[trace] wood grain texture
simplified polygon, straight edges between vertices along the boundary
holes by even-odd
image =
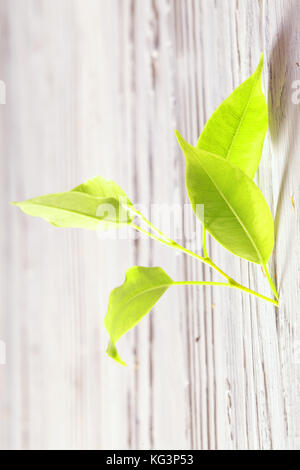
[[[0,105],[0,215],[1,219],[0,250],[0,339],[6,343],[7,365],[0,365],[0,449],[265,449],[300,449],[300,333],[299,312],[300,294],[299,271],[300,262],[299,105],[292,103],[292,84],[300,75],[300,3],[296,0],[25,0],[0,0],[0,76],[7,88],[6,105]],[[28,217],[7,204],[11,200],[20,200],[41,194],[64,190],[98,174],[115,179],[135,202],[143,204],[155,203],[181,207],[187,203],[184,162],[173,133],[177,127],[191,143],[195,142],[209,116],[222,100],[256,68],[261,50],[266,58],[263,81],[269,107],[270,128],[257,180],[272,209],[276,227],[276,246],[271,264],[280,292],[280,310],[235,291],[212,288],[179,287],[169,291],[146,319],[119,344],[129,366],[125,370],[104,356],[107,339],[103,324],[109,291],[123,281],[125,270],[133,264],[160,265],[176,280],[219,279],[203,265],[144,239],[102,240],[94,234],[76,230],[60,230]],[[209,239],[209,250],[215,260],[241,282],[267,295],[270,291],[260,268],[234,258]],[[191,210],[182,211],[183,243],[201,252],[201,237],[192,237],[199,228]]]

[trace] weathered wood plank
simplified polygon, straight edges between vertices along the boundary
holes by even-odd
[[[1,296],[0,337],[7,345],[7,365],[0,365],[0,448],[63,448],[286,449],[299,448],[299,318],[299,165],[298,106],[292,102],[292,85],[299,75],[299,31],[300,9],[297,0],[114,0],[51,0],[0,0],[0,78],[7,84],[7,104],[0,106],[1,186],[0,213],[3,228],[0,235],[1,258],[0,273]],[[8,201],[67,188],[97,174],[115,179],[139,205],[167,204],[170,210],[179,210],[180,227],[185,226],[183,243],[201,252],[201,237],[192,211],[181,208],[188,201],[185,188],[184,162],[173,133],[175,127],[194,143],[213,110],[255,68],[262,50],[265,56],[264,87],[269,101],[270,130],[257,180],[275,215],[277,241],[271,267],[280,289],[281,305],[279,310],[241,294],[217,289],[177,288],[167,293],[152,313],[120,346],[130,366],[124,370],[104,356],[107,338],[102,323],[110,290],[123,281],[125,270],[133,264],[160,265],[175,279],[219,279],[209,268],[147,240],[106,240],[93,234],[75,231],[56,230],[38,220],[29,219],[8,206]],[[238,260],[209,240],[209,250],[221,265],[246,284],[265,293],[270,292],[260,269]],[[169,220],[166,216],[158,222],[168,231]]]

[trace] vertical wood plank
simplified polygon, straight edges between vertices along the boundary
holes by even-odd
[[[0,365],[0,448],[24,449],[71,448],[144,449],[299,449],[299,251],[299,218],[298,105],[292,102],[293,82],[299,78],[299,2],[295,0],[69,0],[9,0],[0,0],[0,77],[7,85],[7,103],[0,106],[1,189],[0,276],[1,301],[0,337],[7,345],[7,365]],[[275,218],[276,244],[271,266],[281,293],[280,310],[239,293],[219,289],[183,287],[170,290],[141,325],[119,343],[129,366],[123,369],[104,356],[108,336],[102,325],[110,290],[123,282],[126,269],[133,264],[161,266],[176,280],[219,279],[207,267],[143,238],[119,240],[81,231],[58,230],[38,220],[30,219],[7,205],[9,201],[69,188],[96,174],[116,180],[133,200],[147,209],[155,203],[154,220],[167,231],[177,212],[183,244],[201,253],[200,228],[190,209],[182,207],[187,202],[184,161],[172,131],[177,127],[191,143],[195,143],[207,119],[224,98],[255,70],[261,51],[265,56],[263,87],[268,98],[270,127],[257,180],[270,205]],[[235,259],[209,238],[209,250],[215,260],[245,284],[266,294],[270,291],[262,272],[255,266]]]

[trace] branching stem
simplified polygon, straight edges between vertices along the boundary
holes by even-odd
[[[266,265],[263,266],[265,270],[269,283],[276,298],[276,300],[270,298],[262,295],[238,283],[218,267],[208,256],[206,245],[206,231],[204,227],[203,232],[203,249],[204,257],[201,256],[189,250],[176,242],[162,232],[156,227],[145,217],[135,209],[130,208],[133,213],[139,217],[145,223],[149,226],[152,232],[145,229],[131,222],[131,226],[138,231],[159,242],[167,246],[175,249],[195,258],[208,265],[219,273],[223,277],[225,278],[227,282],[223,282],[189,281],[175,282],[174,285],[201,285],[224,286],[241,290],[271,303],[278,307],[278,295],[275,287],[272,281]]]
[[[278,306],[278,301],[267,297],[260,294],[254,291],[239,284],[240,283],[228,282],[224,283],[220,282],[216,282],[196,281],[183,281],[181,282],[175,282],[171,285],[195,285],[214,286],[218,286],[234,288],[241,290],[247,293],[274,304],[276,306]]]
[[[275,286],[270,275],[268,268],[266,264],[263,264],[263,268],[267,277],[268,281],[273,292],[277,300],[278,300],[279,297]]]

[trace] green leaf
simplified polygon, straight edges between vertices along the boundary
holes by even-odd
[[[110,342],[107,350],[107,354],[121,364],[125,365],[118,353],[115,346],[116,342],[128,331],[134,327],[152,308],[154,305],[173,283],[172,279],[166,274],[164,270],[158,267],[142,267],[134,266],[127,270],[125,282],[121,286],[114,289],[110,294],[108,311],[104,321],[105,326],[110,336]]]
[[[238,167],[252,179],[255,174],[259,164],[262,152],[263,145],[268,125],[268,114],[266,101],[261,88],[261,78],[263,66],[263,57],[262,55],[259,64],[255,72],[245,81],[220,105],[207,122],[197,144],[197,148],[216,154],[224,158],[234,165]]]
[[[52,224],[59,227],[69,227],[84,228],[92,230],[96,230],[100,228],[118,227],[132,222],[133,218],[130,212],[130,208],[132,204],[121,188],[114,182],[100,177],[96,177],[67,192],[51,194],[27,200],[27,201],[11,203],[18,206],[27,214],[45,219]]]
[[[111,180],[98,176],[92,179],[91,179],[72,189],[73,192],[80,192],[91,195],[91,196],[107,198],[114,198],[118,200],[122,200],[124,202],[128,204],[126,205],[132,206],[131,202],[125,193],[118,184]]]
[[[236,255],[258,264],[266,264],[272,252],[274,241],[274,226],[271,212],[263,195],[257,186],[245,173],[225,159],[200,149],[196,149],[188,144],[176,130],[177,138],[186,158],[187,169],[186,174],[186,181],[188,193],[194,211],[196,215],[204,225],[205,229],[221,244],[227,249]],[[204,205],[204,214],[198,210],[198,205]]]

